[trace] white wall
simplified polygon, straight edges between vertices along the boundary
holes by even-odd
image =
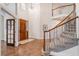
[[[3,5],[7,7],[7,9],[11,10],[12,12],[12,13],[16,14],[16,3],[3,3]]]
[[[2,21],[3,21],[2,27],[3,31],[2,30],[3,36],[4,38],[2,40],[6,41],[6,20],[9,19],[15,19],[4,11],[2,10],[1,9],[2,14],[1,14],[3,17]]]
[[[76,29],[77,31],[76,30],[77,36],[78,39],[79,37],[79,18],[77,18],[76,21]],[[76,15],[79,16],[79,3],[77,3],[76,6]]]
[[[17,16],[15,16],[16,14],[13,13],[17,11],[15,10],[16,8],[15,8],[16,4],[10,4],[7,6],[5,4],[0,4],[1,5],[1,8],[4,8],[7,12],[4,11],[4,10],[1,10],[1,13],[0,14],[4,16],[4,26],[3,27],[4,27],[4,30],[3,33],[4,33],[4,39],[1,39],[6,41],[6,21],[7,19],[15,19],[15,21]],[[15,40],[17,40],[15,41],[16,43],[15,44],[16,46],[18,46],[18,38],[17,37],[18,37],[18,34],[17,34],[18,33],[18,30],[16,28],[15,31],[17,32],[15,33],[16,36],[15,36]],[[15,18],[12,17],[15,16]],[[16,24],[19,22],[16,22]],[[9,11],[11,11],[9,12]],[[7,12],[8,12],[8,13]],[[10,15],[11,14],[11,15]],[[18,27],[17,27],[18,28]]]
[[[50,3],[40,3],[42,4],[37,4],[33,5],[33,8],[31,9],[29,9],[29,36],[33,38],[43,39],[43,27],[41,27],[45,24],[49,25],[50,24],[49,21],[52,15],[51,10],[52,12],[51,8],[52,10],[52,4]],[[53,21],[52,20],[52,22],[53,22]],[[55,24],[55,23],[54,22],[54,24]]]
[[[28,5],[30,4],[26,3],[18,3],[18,17],[20,18],[24,18],[22,19],[28,20],[28,12],[29,14],[28,9]]]
[[[43,39],[43,25],[45,24],[49,25],[47,24],[50,19],[50,18],[52,15],[51,10],[52,12],[51,7],[52,9],[52,4],[50,3],[41,3],[40,6],[40,28],[41,32],[40,30],[41,35],[41,39]]]
[[[0,40],[4,40],[4,19],[2,15],[0,17],[0,27],[3,27],[1,28],[0,29],[0,34],[1,32],[0,36]]]
[[[2,11],[0,9],[1,14],[0,12],[0,25],[1,29],[0,27],[0,33],[3,33],[1,34],[0,35],[0,39],[3,40],[4,40],[4,15]]]
[[[29,37],[31,38],[40,39],[40,4],[33,4],[33,9],[29,9]]]
[[[73,10],[73,6],[68,6],[54,10],[53,11],[54,16],[62,14],[68,14]],[[53,3],[52,6],[53,4],[53,9],[58,7],[66,5],[70,5],[72,3]]]

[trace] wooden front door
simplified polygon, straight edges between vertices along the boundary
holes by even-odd
[[[27,28],[27,21],[22,19],[20,19],[20,41],[23,40],[28,39],[28,31],[26,30]]]

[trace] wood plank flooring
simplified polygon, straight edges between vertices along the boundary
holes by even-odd
[[[6,46],[5,42],[1,42],[1,55],[4,56],[41,56],[42,55],[42,51],[41,51],[43,47],[43,40],[36,40],[32,41],[28,43],[21,45],[18,46],[20,47],[16,47]]]

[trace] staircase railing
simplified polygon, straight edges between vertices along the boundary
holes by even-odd
[[[73,6],[73,10],[68,14],[70,15],[68,15],[62,20],[61,21],[60,23],[59,23],[54,27],[48,30],[44,31],[44,40],[43,51],[47,52],[45,53],[50,53],[51,49],[54,50],[55,49],[56,51],[55,47],[56,49],[57,45],[64,46],[66,41],[67,42],[69,42],[65,39],[59,37],[61,37],[63,32],[68,31],[68,29],[66,30],[67,27],[65,26],[68,25],[72,27],[74,28],[76,26],[74,25],[72,26],[73,22],[75,24],[76,19],[79,18],[77,15],[76,17],[75,6],[76,8],[75,4],[72,4],[70,5],[63,6],[53,9],[54,10],[65,7],[70,6],[74,5]],[[71,32],[75,32],[74,29],[73,30],[69,31],[69,32],[73,31]],[[76,35],[73,35],[74,39],[75,37],[74,36]],[[71,23],[70,25],[68,24]],[[71,29],[72,29],[72,28],[71,27]],[[71,36],[72,36],[72,35],[71,34]]]
[[[75,10],[75,6],[77,6],[73,3],[71,4],[65,5],[57,7],[53,9],[52,10],[52,15],[53,17],[55,13],[55,15],[58,14],[62,14],[64,10],[65,13],[69,12],[69,11],[65,11],[65,9],[69,8],[68,9],[70,8],[70,11],[73,10],[71,9]],[[68,14],[69,14],[70,13],[68,13]]]

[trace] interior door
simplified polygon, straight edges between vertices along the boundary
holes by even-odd
[[[27,30],[27,21],[22,19],[20,19],[20,41],[23,40],[28,39],[28,34],[26,28]]]
[[[15,46],[15,19],[7,19],[6,24],[6,30],[7,28],[6,33],[6,40],[7,38],[6,42],[8,46]]]

